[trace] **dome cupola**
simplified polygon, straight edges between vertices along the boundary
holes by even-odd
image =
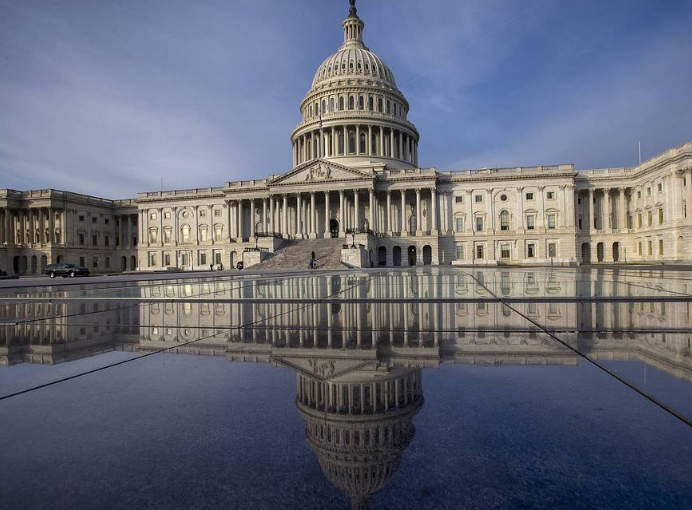
[[[294,167],[316,159],[334,160],[343,165],[355,167],[369,166],[373,163],[395,168],[412,168],[417,166],[417,150],[419,135],[414,125],[407,120],[409,104],[397,86],[393,73],[383,60],[371,51],[363,42],[364,23],[358,15],[355,0],[349,0],[349,14],[342,23],[343,33],[343,42],[336,52],[325,60],[318,68],[314,76],[311,88],[301,104],[302,119],[292,134]]]

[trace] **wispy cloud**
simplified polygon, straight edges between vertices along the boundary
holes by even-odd
[[[299,117],[298,106],[310,84],[314,70],[340,43],[340,25],[348,2],[256,0],[252,2],[155,0],[113,2],[25,0],[0,6],[0,187],[59,187],[110,197],[134,196],[135,192],[159,188],[161,176],[167,188],[211,186],[235,179],[258,178],[287,170],[291,162],[289,134]],[[686,48],[692,47],[692,36],[686,28],[692,20],[692,7],[685,1],[627,0],[570,2],[566,0],[429,0],[360,0],[357,6],[366,23],[366,43],[389,63],[411,105],[411,117],[422,133],[421,164],[445,169],[574,161],[579,167],[632,164],[632,148],[640,137],[650,154],[692,137],[689,88],[692,71]]]

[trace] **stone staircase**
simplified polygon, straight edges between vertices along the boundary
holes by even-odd
[[[251,268],[253,269],[274,270],[284,269],[295,270],[307,270],[309,265],[311,254],[314,250],[316,257],[317,269],[345,269],[348,267],[340,262],[342,245],[346,242],[344,239],[333,238],[329,239],[301,240],[293,240],[289,241],[280,249],[275,253],[273,257]]]

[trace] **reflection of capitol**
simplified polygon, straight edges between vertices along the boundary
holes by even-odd
[[[306,437],[329,481],[350,498],[354,508],[362,507],[393,476],[414,434],[413,418],[423,405],[422,370],[446,363],[579,365],[581,358],[544,334],[534,323],[553,332],[596,359],[640,361],[678,378],[692,381],[692,312],[690,301],[646,301],[664,280],[620,281],[616,274],[517,272],[474,272],[475,278],[462,273],[403,273],[323,276],[261,281],[243,281],[224,286],[202,284],[141,289],[141,295],[151,301],[136,304],[121,302],[16,303],[0,305],[0,362],[59,363],[113,350],[149,352],[165,349],[175,353],[226,356],[229,361],[266,362],[297,372],[296,406],[306,423]],[[567,300],[576,295],[588,298],[603,296],[631,297],[632,301]],[[689,292],[684,284],[673,284],[666,289],[679,295]],[[513,300],[511,307],[492,299],[496,296]],[[330,294],[339,298],[326,302],[317,302]],[[49,323],[36,319],[58,317]],[[439,302],[425,301],[438,296]]]
[[[381,371],[374,368],[369,370],[361,370],[332,377],[310,375],[299,372],[296,403],[301,415],[307,422],[306,436],[317,456],[321,467],[330,482],[350,498],[353,508],[364,508],[372,495],[386,484],[399,465],[403,453],[415,433],[412,419],[423,404],[421,369],[399,368]],[[329,373],[336,369],[334,361],[327,363]]]

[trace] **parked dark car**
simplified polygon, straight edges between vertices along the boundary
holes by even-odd
[[[88,276],[89,272],[87,268],[75,264],[59,263],[57,264],[51,264],[46,267],[45,274],[53,278],[57,276],[67,277]]]

